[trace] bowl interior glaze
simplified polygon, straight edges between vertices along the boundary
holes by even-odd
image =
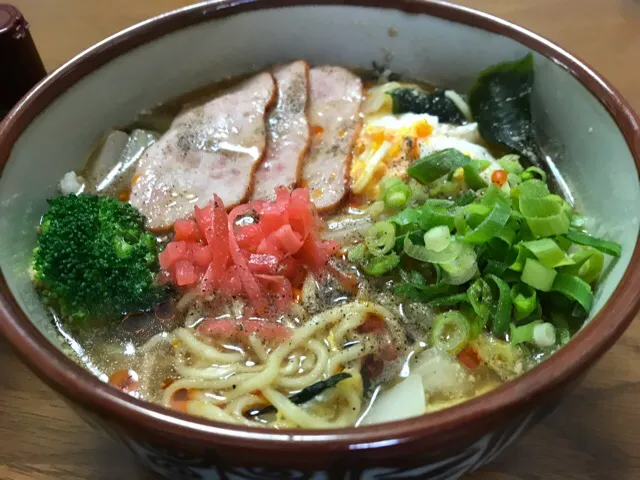
[[[465,91],[482,68],[495,63],[519,58],[531,50],[512,38],[467,25],[424,14],[408,13],[387,8],[327,5],[314,5],[246,11],[233,16],[202,21],[164,34],[149,33],[149,38],[140,37],[140,45],[129,49],[125,32],[96,46],[78,61],[98,67],[60,94],[23,130],[13,147],[0,179],[0,264],[7,284],[21,309],[50,342],[59,347],[62,343],[51,327],[49,317],[39,302],[27,274],[30,257],[36,240],[35,227],[46,208],[46,198],[55,195],[57,183],[65,172],[80,167],[96,140],[110,128],[131,122],[138,112],[201,86],[229,77],[259,70],[274,64],[301,58],[313,64],[336,64],[368,70],[374,61],[407,76]],[[591,231],[622,243],[623,255],[610,269],[598,292],[593,312],[597,313],[612,295],[628,267],[638,238],[640,203],[638,171],[628,144],[606,107],[561,63],[534,51],[535,63],[534,115],[541,130],[553,136],[544,146],[569,184],[578,205],[588,219]],[[65,74],[73,71],[78,65],[74,62],[54,76],[56,83],[63,84]],[[55,90],[48,79],[32,96],[46,89]],[[212,4],[196,8],[206,12],[217,7]]]

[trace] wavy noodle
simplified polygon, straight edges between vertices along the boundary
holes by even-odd
[[[228,413],[235,416],[239,418],[244,418],[244,413],[250,409],[260,407],[264,405],[264,399],[257,395],[250,394],[239,398],[229,403],[225,409]]]
[[[230,398],[236,398],[241,395],[256,390],[263,390],[274,381],[279,371],[280,366],[287,354],[297,347],[301,346],[314,334],[318,331],[325,329],[334,323],[340,321],[343,316],[347,318],[351,315],[364,315],[367,309],[367,304],[359,302],[354,302],[351,304],[340,306],[321,313],[311,318],[307,323],[296,330],[288,341],[280,346],[271,353],[263,371],[238,387],[230,394]]]
[[[249,338],[249,344],[254,354],[258,357],[259,361],[263,363],[267,361],[268,355],[267,351],[261,340],[255,335],[251,335]]]
[[[198,339],[191,330],[185,328],[181,328],[175,331],[176,337],[188,347],[191,351],[199,356],[215,362],[225,364],[238,362],[244,359],[244,355],[237,353],[228,353],[222,352],[216,348],[209,345]]]
[[[249,374],[239,374],[225,378],[213,380],[209,380],[185,378],[177,380],[165,389],[163,396],[163,404],[166,406],[170,406],[174,395],[177,391],[185,389],[186,390],[192,389],[201,390],[214,390],[218,391],[231,389],[240,382],[245,381],[252,376]]]
[[[353,424],[360,414],[363,402],[362,379],[359,372],[361,359],[374,347],[375,342],[356,332],[370,314],[379,315],[389,323],[390,333],[398,325],[395,315],[384,307],[367,301],[357,300],[309,317],[305,310],[292,312],[282,321],[292,328],[292,336],[280,345],[270,345],[255,334],[248,337],[244,346],[235,353],[202,340],[193,328],[179,328],[171,334],[155,335],[140,351],[154,352],[163,345],[170,346],[170,356],[177,379],[168,385],[161,394],[163,405],[170,407],[177,391],[187,391],[187,412],[211,419],[249,425],[294,426],[310,428],[326,428]],[[301,405],[294,404],[287,396],[343,370],[352,374],[351,378],[344,380],[318,398]],[[250,419],[245,416],[246,412],[270,404],[277,408],[276,417]],[[355,342],[346,347],[344,342]],[[147,365],[145,373],[152,369]]]
[[[279,386],[293,390],[300,390],[309,385],[318,381],[325,369],[328,359],[328,349],[323,343],[315,339],[313,339],[308,342],[307,348],[315,357],[314,366],[310,371],[304,374],[293,377],[288,375],[277,379],[276,382]]]
[[[333,375],[339,372],[344,365],[361,358],[367,353],[367,349],[365,343],[359,343],[345,348],[336,352],[331,355],[325,369],[328,375]]]
[[[139,349],[140,352],[146,352],[151,350],[163,343],[167,343],[171,344],[174,339],[174,335],[164,332],[157,334],[150,339],[142,346]]]
[[[270,388],[263,390],[263,395],[277,408],[278,412],[301,427],[306,428],[330,428],[334,425],[330,422],[309,413],[304,409],[290,401],[286,396],[279,392]]]
[[[301,356],[303,355],[299,352],[294,352],[286,359],[286,363],[283,367],[281,365],[280,374],[285,376],[289,376],[293,375],[300,370]]]
[[[242,369],[235,365],[213,366],[205,368],[198,368],[181,365],[177,365],[175,368],[177,372],[181,377],[186,378],[208,380],[221,379],[237,373]]]

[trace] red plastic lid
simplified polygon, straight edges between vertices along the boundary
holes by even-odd
[[[15,6],[7,4],[0,4],[0,118],[6,114],[19,99],[46,75],[45,69],[31,36],[28,23],[22,14]]]

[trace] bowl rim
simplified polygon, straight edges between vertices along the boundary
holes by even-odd
[[[640,241],[637,240],[630,262],[617,288],[598,314],[565,346],[533,370],[493,391],[454,407],[407,420],[367,427],[320,430],[271,430],[233,425],[196,418],[136,399],[106,384],[64,355],[33,325],[18,305],[7,284],[3,273],[0,279],[0,330],[28,366],[42,379],[57,391],[101,415],[115,418],[118,423],[158,434],[171,433],[173,437],[232,447],[288,451],[317,451],[319,447],[337,452],[375,448],[412,442],[444,441],[459,435],[459,425],[467,423],[481,424],[493,414],[504,409],[515,411],[532,404],[544,394],[557,389],[584,373],[621,336],[640,308],[640,297],[633,286],[640,284]],[[30,123],[70,86],[119,55],[174,31],[203,22],[261,9],[322,5],[366,7],[395,10],[431,16],[480,29],[512,39],[553,61],[579,81],[607,110],[621,132],[635,161],[636,169],[640,170],[640,121],[619,92],[590,67],[555,44],[524,28],[483,12],[437,0],[209,0],[154,17],[116,33],[79,54],[52,73],[26,94],[0,124],[0,175],[8,161],[13,145]]]

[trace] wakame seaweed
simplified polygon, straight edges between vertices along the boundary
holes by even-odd
[[[392,99],[392,110],[394,114],[409,113],[424,113],[437,116],[440,122],[455,124],[463,124],[466,120],[463,114],[460,110],[445,94],[445,90],[437,90],[431,93],[426,92],[413,88],[398,88],[388,92]]]
[[[352,375],[346,372],[342,372],[328,378],[328,379],[317,382],[305,388],[296,394],[289,397],[289,400],[293,403],[297,405],[305,403],[311,400],[316,396],[328,389],[336,386],[341,381],[351,377]],[[277,407],[270,405],[261,409],[256,412],[252,412],[252,415],[255,416],[277,412]]]
[[[534,65],[532,53],[519,60],[501,63],[490,67],[481,73],[469,92],[469,104],[475,120],[478,124],[478,130],[484,140],[501,145],[512,151],[522,155],[533,164],[538,164],[537,146],[533,127],[530,102],[534,76]]]

